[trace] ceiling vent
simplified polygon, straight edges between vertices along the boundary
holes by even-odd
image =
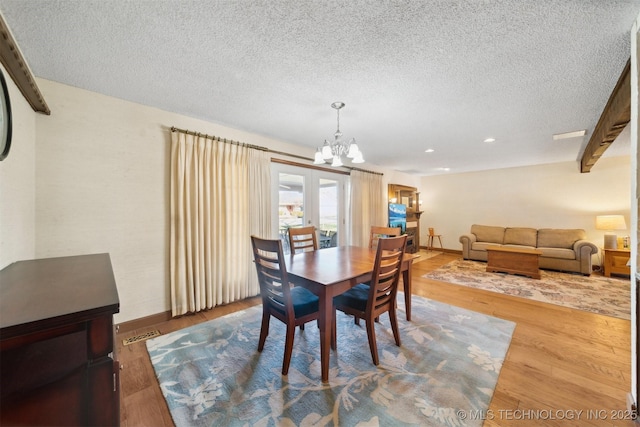
[[[553,136],[553,140],[558,140],[574,138],[578,137],[585,136],[586,132],[586,130],[578,130],[580,131],[575,131],[558,134],[554,134]]]

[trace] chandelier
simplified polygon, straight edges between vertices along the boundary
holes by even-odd
[[[348,142],[343,140],[339,125],[339,117],[340,109],[346,105],[342,102],[335,102],[330,105],[337,111],[337,129],[334,135],[334,142],[329,142],[326,138],[322,147],[317,149],[314,160],[314,164],[322,164],[331,162],[331,167],[338,167],[343,166],[342,157],[345,156],[350,159],[352,163],[364,163],[364,158],[355,141],[355,138],[351,138]]]

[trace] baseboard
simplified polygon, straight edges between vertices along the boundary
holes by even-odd
[[[434,251],[453,254],[462,255],[462,250],[458,250],[443,248],[438,248],[436,247],[432,249]],[[428,249],[428,247],[424,246],[420,246],[420,250],[424,250],[427,251]]]
[[[116,325],[116,329],[118,333],[126,333],[138,329],[146,328],[155,324],[167,321],[172,318],[170,310],[165,312],[159,313],[125,322]]]

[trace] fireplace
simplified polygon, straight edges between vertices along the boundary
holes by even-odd
[[[409,253],[414,253],[418,251],[418,245],[417,234],[418,230],[417,227],[407,227],[406,230],[407,239],[406,248],[406,252]]]
[[[419,194],[416,187],[412,187],[398,184],[388,184],[388,198],[390,206],[404,206],[405,210],[403,217],[403,222],[400,226],[406,225],[404,228],[408,237],[407,241],[406,250],[409,253],[415,253],[419,251],[420,247],[420,218],[423,211],[420,210],[422,202],[420,201]]]

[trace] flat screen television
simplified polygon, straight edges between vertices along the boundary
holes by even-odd
[[[389,215],[389,227],[392,227],[396,228],[400,226],[402,234],[406,232],[406,204],[389,203],[389,209],[388,207]]]

